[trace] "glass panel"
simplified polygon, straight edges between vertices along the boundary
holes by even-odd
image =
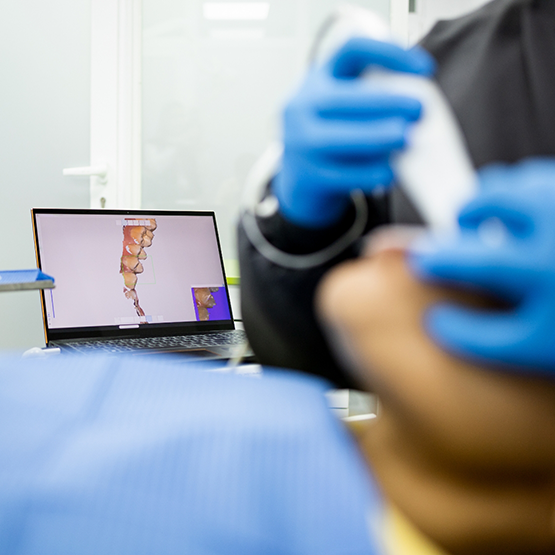
[[[143,208],[211,209],[216,211],[225,258],[236,258],[234,229],[244,182],[249,169],[271,140],[277,137],[280,108],[304,70],[313,36],[325,17],[341,1],[335,0],[279,0],[250,3],[251,11],[240,13],[228,1],[219,12],[212,2],[197,0],[143,0]],[[389,20],[389,0],[358,0],[358,4],[371,8]]]
[[[0,7],[0,72],[2,76],[2,100],[0,104],[0,133],[1,201],[4,236],[10,240],[3,242],[0,269],[36,268],[29,209],[36,206],[87,207],[89,202],[89,179],[64,178],[61,171],[65,167],[89,165],[90,93],[90,1],[60,0],[28,0],[24,2],[1,2]],[[42,321],[38,291],[26,292],[0,293],[0,312],[2,319],[0,330],[0,349],[20,350],[34,346],[43,346]]]

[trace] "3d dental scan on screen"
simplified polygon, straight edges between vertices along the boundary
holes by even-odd
[[[123,251],[121,259],[121,267],[120,271],[124,279],[124,293],[127,299],[132,299],[136,310],[137,314],[143,323],[148,321],[143,310],[140,305],[138,295],[135,288],[137,283],[137,274],[142,274],[144,270],[143,262],[148,258],[145,249],[151,246],[157,224],[155,219],[135,219],[127,218],[122,222],[123,228]]]
[[[199,356],[220,356],[229,354],[245,342],[244,332],[235,329],[214,216],[211,212],[143,212],[35,209],[33,213],[35,226],[37,257],[41,269],[56,275],[56,288],[48,291],[42,297],[48,346],[57,346],[60,340],[64,348],[73,349],[86,347],[121,352],[139,348],[162,350],[193,350]]]

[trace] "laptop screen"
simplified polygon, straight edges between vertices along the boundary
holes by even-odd
[[[225,329],[233,329],[232,315],[215,220],[214,212],[142,211],[33,209],[33,219],[38,263],[41,270],[55,278],[55,289],[42,292],[43,308],[47,340],[102,336],[150,336]]]

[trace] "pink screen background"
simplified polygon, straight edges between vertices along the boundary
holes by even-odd
[[[138,322],[132,301],[126,298],[123,292],[123,276],[119,273],[123,236],[121,220],[135,216],[97,215],[37,214],[37,222],[42,270],[55,278],[56,288],[45,294],[47,314],[50,328],[126,325]],[[224,281],[212,218],[207,216],[161,216],[137,215],[136,219],[155,218],[157,224],[152,245],[145,249],[148,258],[143,261],[144,272],[138,275],[136,290],[147,318],[154,323],[196,321],[195,310],[190,291],[192,287],[224,287]]]

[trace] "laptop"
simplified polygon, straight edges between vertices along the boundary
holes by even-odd
[[[98,352],[140,354],[175,352],[211,359],[233,359],[246,347],[245,333],[235,328],[214,211],[111,210],[34,208],[32,214],[37,264],[41,271],[55,278],[55,288],[41,291],[41,297],[46,346],[60,348],[62,352]]]

